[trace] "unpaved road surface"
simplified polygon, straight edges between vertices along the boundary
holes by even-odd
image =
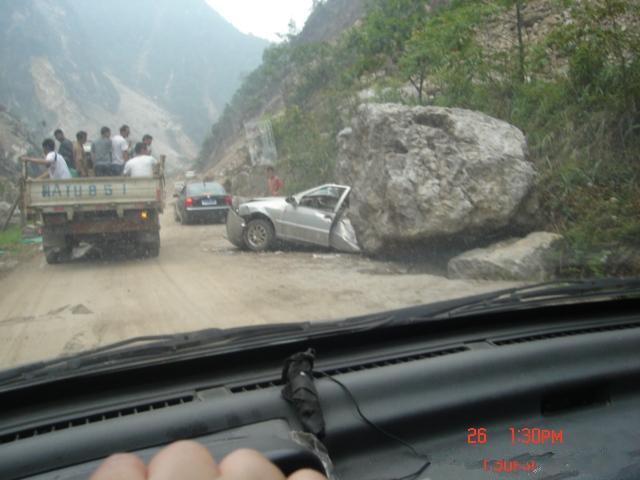
[[[329,320],[489,291],[512,286],[508,283],[452,281],[439,276],[421,273],[407,273],[406,265],[371,260],[365,257],[314,250],[279,251],[261,254],[239,251],[224,238],[225,225],[180,226],[173,221],[173,208],[170,204],[162,218],[161,255],[155,259],[130,259],[118,252],[99,258],[82,258],[63,265],[47,266],[42,254],[37,255],[0,280],[0,369],[89,349],[136,336],[174,333],[216,327],[227,327],[285,322]]]

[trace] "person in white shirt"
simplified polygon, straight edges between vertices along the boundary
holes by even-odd
[[[22,161],[29,161],[29,162],[46,166],[48,169],[45,173],[37,178],[43,178],[48,177],[52,179],[71,179],[71,174],[63,156],[55,152],[55,143],[53,139],[48,138],[43,141],[42,145],[45,157],[44,159],[24,156],[19,159]]]
[[[126,125],[120,126],[120,134],[112,137],[113,165],[115,165],[114,169],[119,169],[119,171],[113,173],[117,175],[121,174],[125,164],[129,159],[129,144],[128,139],[130,132],[130,128]]]
[[[124,176],[139,177],[152,177],[154,174],[154,169],[158,166],[158,161],[153,157],[148,154],[147,145],[141,142],[136,144],[134,151],[135,151],[135,157],[126,162],[123,174]]]

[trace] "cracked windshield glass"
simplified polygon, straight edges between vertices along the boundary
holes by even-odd
[[[637,276],[640,271],[640,2],[615,0],[120,0],[2,0],[0,12],[0,371],[65,357],[133,339],[206,330],[335,321],[542,283]]]

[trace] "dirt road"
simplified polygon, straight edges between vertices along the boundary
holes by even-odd
[[[12,273],[0,280],[0,369],[96,347],[131,337],[223,327],[312,320],[328,320],[488,291],[509,286],[505,283],[450,281],[440,276],[406,273],[406,265],[375,261],[359,256],[304,250],[258,254],[239,251],[224,239],[224,225],[181,226],[173,221],[172,205],[162,217],[161,251],[158,259],[128,259],[118,253],[107,258],[81,259],[62,265],[48,266],[41,254],[21,265]]]

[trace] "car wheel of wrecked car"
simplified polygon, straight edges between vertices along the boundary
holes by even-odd
[[[190,224],[188,215],[185,211],[180,217],[180,222],[182,225],[186,225]]]
[[[269,221],[262,219],[254,219],[249,222],[244,232],[244,242],[249,249],[253,251],[264,251],[270,248],[274,240],[275,236],[274,230],[272,225]]]

